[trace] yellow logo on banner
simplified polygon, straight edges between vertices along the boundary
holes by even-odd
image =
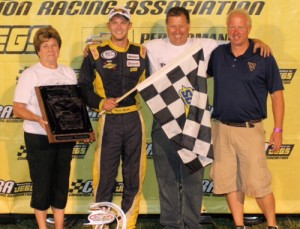
[[[179,92],[180,97],[182,98],[185,104],[185,108],[186,114],[187,115],[189,111],[189,106],[190,106],[193,94],[193,88],[189,87],[182,87],[182,88]]]

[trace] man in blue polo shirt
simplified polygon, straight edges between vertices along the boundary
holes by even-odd
[[[245,195],[254,197],[265,216],[267,221],[268,229],[276,229],[275,202],[271,186],[272,177],[268,168],[265,153],[265,134],[262,120],[267,117],[266,101],[269,93],[271,98],[274,118],[274,129],[271,135],[269,143],[273,147],[272,151],[278,151],[282,143],[282,132],[284,112],[283,85],[276,62],[273,56],[265,58],[253,52],[253,42],[247,38],[251,30],[251,19],[245,10],[234,10],[227,16],[227,27],[230,43],[225,45],[221,45],[212,52],[207,71],[208,75],[214,76],[214,104],[212,130],[214,145],[215,159],[211,171],[211,176],[214,181],[214,194],[226,194],[227,202],[233,216],[236,228],[245,228],[243,219],[244,203]]]

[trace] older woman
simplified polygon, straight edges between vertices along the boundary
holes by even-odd
[[[53,143],[49,144],[45,128],[48,124],[42,117],[37,97],[35,91],[36,86],[54,85],[73,84],[77,83],[75,72],[69,67],[57,63],[61,46],[61,39],[59,34],[52,26],[48,27],[39,29],[36,33],[34,39],[34,44],[35,50],[39,58],[39,62],[24,70],[18,82],[15,93],[14,104],[14,115],[20,118],[24,119],[23,126],[25,143],[27,150],[27,157],[30,174],[33,184],[31,203],[31,207],[34,208],[35,215],[40,229],[47,229],[46,223],[47,211],[51,206],[55,221],[55,228],[62,229],[64,224],[64,211],[67,201],[70,170],[70,165],[74,143]]]

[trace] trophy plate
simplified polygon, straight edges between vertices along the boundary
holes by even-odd
[[[49,143],[65,142],[84,141],[93,142],[95,138],[92,126],[89,117],[85,103],[84,103],[80,89],[78,85],[54,85],[52,86],[43,86],[35,87],[35,89],[40,107],[43,119],[48,122],[46,129],[48,137]]]

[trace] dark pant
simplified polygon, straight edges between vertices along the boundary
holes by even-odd
[[[121,114],[110,114],[105,116],[105,120],[103,124],[103,132],[98,134],[103,137],[99,138],[100,150],[100,173],[99,171],[100,177],[99,182],[96,186],[96,202],[108,201],[112,201],[116,183],[116,179],[120,162],[122,159],[122,172],[124,187],[122,201],[122,208],[125,213],[135,204],[134,202],[138,195],[142,195],[139,192],[143,181],[141,179],[145,165],[141,165],[141,158],[144,151],[143,147],[143,131],[139,112],[131,112],[133,113]]]
[[[47,136],[27,133],[25,133],[24,136],[26,146],[28,163],[29,165],[30,175],[33,185],[31,203],[31,207],[42,211],[46,210],[51,206],[58,209],[64,209],[66,205],[69,186],[70,164],[72,157],[72,150],[75,144],[76,143],[55,143],[49,144]]]
[[[160,213],[160,222],[164,227],[166,229],[197,229],[201,228],[200,222],[200,218],[203,190],[202,180],[203,182],[204,168],[192,174],[189,173],[171,142],[167,137],[161,128],[155,128],[152,134],[153,157],[154,161],[155,169],[159,187],[160,201],[161,212]]]

